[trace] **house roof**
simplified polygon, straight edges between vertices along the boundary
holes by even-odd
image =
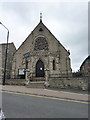
[[[81,69],[83,65],[84,65],[87,60],[90,60],[90,54],[83,62],[81,66],[80,65],[80,69]]]

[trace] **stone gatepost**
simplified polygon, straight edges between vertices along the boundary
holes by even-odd
[[[30,79],[28,80],[32,81],[33,75],[33,71],[31,69],[30,74]]]
[[[49,78],[48,74],[49,70],[47,69],[45,69],[45,81],[44,85],[47,87],[49,87],[50,84],[49,83],[48,76]]]
[[[26,69],[26,78],[25,76],[26,81],[26,85],[28,85],[30,81],[30,73],[29,69]]]

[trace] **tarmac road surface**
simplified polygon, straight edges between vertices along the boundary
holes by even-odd
[[[26,94],[26,95],[22,93],[20,94],[6,92],[2,92],[2,102],[3,100],[2,105],[3,111],[6,118],[88,118],[88,104],[84,103],[71,101],[65,100],[61,99],[63,100],[58,99],[58,98],[56,99],[48,97],[40,96],[42,97],[35,95],[30,95]]]

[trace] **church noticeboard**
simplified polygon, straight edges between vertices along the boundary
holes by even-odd
[[[19,69],[18,72],[19,75],[25,75],[25,69]]]
[[[26,58],[30,56],[30,55],[29,51],[28,53],[23,54],[24,58]]]

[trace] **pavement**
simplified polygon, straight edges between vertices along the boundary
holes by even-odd
[[[12,92],[21,93],[35,95],[44,96],[58,98],[67,99],[72,100],[83,101],[90,102],[90,100],[87,98],[90,98],[90,95],[86,94],[84,94],[72,92],[62,91],[64,90],[60,91],[62,90],[57,91],[59,90],[54,90],[43,88],[45,89],[41,88],[27,88],[26,86],[22,86],[8,85],[3,85],[5,86],[0,85],[0,91]]]

